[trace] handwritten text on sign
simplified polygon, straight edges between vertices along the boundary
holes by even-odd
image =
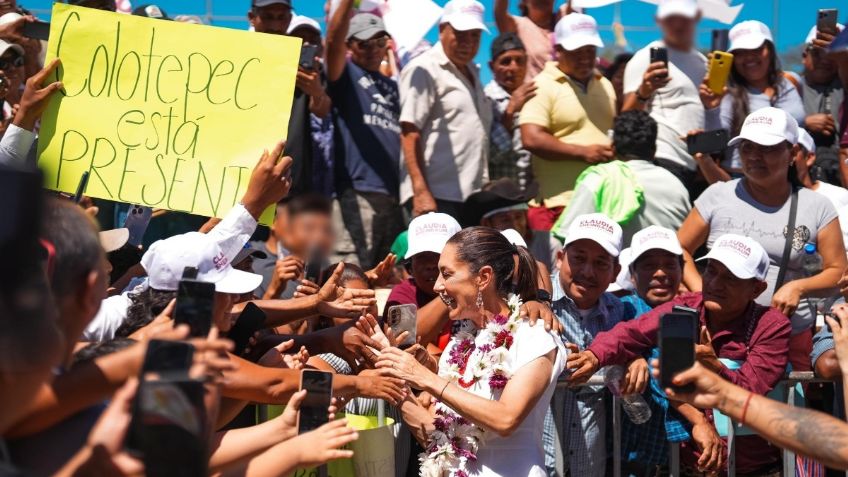
[[[130,16],[55,3],[53,11],[48,60],[58,56],[63,62],[58,74],[64,85],[64,93],[55,95],[42,121],[38,152],[47,187],[73,193],[83,172],[90,171],[87,196],[221,217],[242,197],[252,169],[265,147],[269,149],[286,134],[293,95],[300,39]]]

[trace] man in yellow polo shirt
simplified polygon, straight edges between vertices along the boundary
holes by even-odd
[[[566,205],[574,188],[575,181],[582,171],[590,165],[613,160],[613,153],[607,133],[613,126],[616,96],[612,84],[595,71],[597,51],[603,44],[598,33],[596,21],[589,15],[574,13],[561,18],[555,28],[557,61],[547,63],[544,69],[535,79],[537,94],[525,104],[519,119],[524,147],[533,154],[533,169],[540,186],[541,207],[532,207],[528,218],[533,229],[548,230]]]

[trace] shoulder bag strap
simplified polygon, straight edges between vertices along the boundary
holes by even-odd
[[[779,265],[779,271],[773,292],[775,292],[784,284],[786,269],[787,269],[793,243],[798,203],[798,190],[793,186],[791,197],[789,216],[785,237],[785,244],[781,261]]]

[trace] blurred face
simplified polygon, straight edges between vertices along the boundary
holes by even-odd
[[[526,75],[527,65],[527,55],[525,50],[510,50],[503,53],[494,60],[489,63],[492,70],[495,81],[508,92],[510,93],[522,84]]]
[[[440,255],[433,252],[423,252],[415,255],[411,258],[411,274],[418,289],[429,295],[435,295],[434,287],[439,276],[439,261]]]
[[[763,146],[753,142],[745,140],[740,144],[739,149],[743,172],[746,178],[752,182],[759,184],[772,184],[787,180],[788,169],[794,158],[795,152],[795,146],[791,146],[788,142],[783,142],[773,146]]]
[[[447,56],[452,63],[459,66],[466,66],[472,62],[479,48],[482,30],[474,30],[460,31],[456,30],[449,24],[444,24],[440,26],[440,40]]]
[[[681,16],[672,16],[658,21],[663,34],[663,38],[666,44],[673,48],[681,50],[687,50],[693,46],[698,19],[691,19]]]
[[[17,4],[16,0],[0,0],[0,16],[10,12],[13,12],[17,10]]]
[[[760,48],[749,50],[740,49],[733,52],[734,56],[733,62],[734,68],[749,84],[754,84],[761,83],[768,80],[768,76],[771,59],[771,51],[765,43]]]
[[[571,77],[582,82],[587,82],[593,75],[597,57],[597,50],[595,46],[588,45],[569,52],[560,47],[557,47],[557,52],[560,69]]]
[[[233,322],[236,317],[230,315],[230,311],[238,296],[230,294],[216,292],[213,307],[213,324],[222,332],[227,332],[231,329]]]
[[[589,309],[596,306],[601,296],[615,279],[620,269],[616,259],[595,242],[590,240],[578,240],[559,252],[557,261],[562,289],[577,305],[581,309]]]
[[[255,7],[248,13],[248,17],[251,24],[256,32],[285,35],[292,17],[292,13],[290,8],[282,4],[274,4],[263,7]]]
[[[829,84],[835,79],[837,72],[836,64],[824,51],[818,48],[810,48],[805,51],[803,55],[803,62],[805,70],[805,74],[814,84]]]
[[[752,301],[756,299],[767,287],[766,283],[752,279],[741,279],[732,274],[728,268],[716,260],[710,260],[702,276],[703,282],[703,296],[705,309],[708,313],[726,321],[740,317]]]
[[[480,316],[480,311],[477,305],[477,299],[480,288],[478,275],[471,273],[469,265],[457,259],[456,246],[452,244],[447,244],[444,249],[438,263],[440,274],[433,290],[438,293],[449,309],[449,318],[453,320],[474,319]]]
[[[529,234],[529,229],[527,225],[527,212],[524,210],[513,210],[511,211],[501,212],[481,220],[481,225],[491,227],[501,231],[509,229],[515,229],[521,236],[526,238]]]
[[[389,37],[384,33],[380,32],[371,38],[366,40],[351,39],[348,44],[351,55],[352,61],[359,66],[369,71],[379,71],[382,62],[386,56],[387,51],[389,47]]]
[[[289,218],[289,229],[286,233],[284,244],[291,252],[303,259],[313,247],[321,251],[324,257],[329,256],[332,251],[335,240],[335,235],[330,217],[321,213],[305,212]]]
[[[680,257],[664,250],[656,250],[645,251],[631,267],[632,278],[636,287],[638,295],[644,299],[652,308],[672,300],[676,295],[682,279],[682,270]]]

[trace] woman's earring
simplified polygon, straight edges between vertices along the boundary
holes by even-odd
[[[477,294],[476,304],[480,312],[482,313],[483,303],[482,291],[478,290],[478,296]]]

